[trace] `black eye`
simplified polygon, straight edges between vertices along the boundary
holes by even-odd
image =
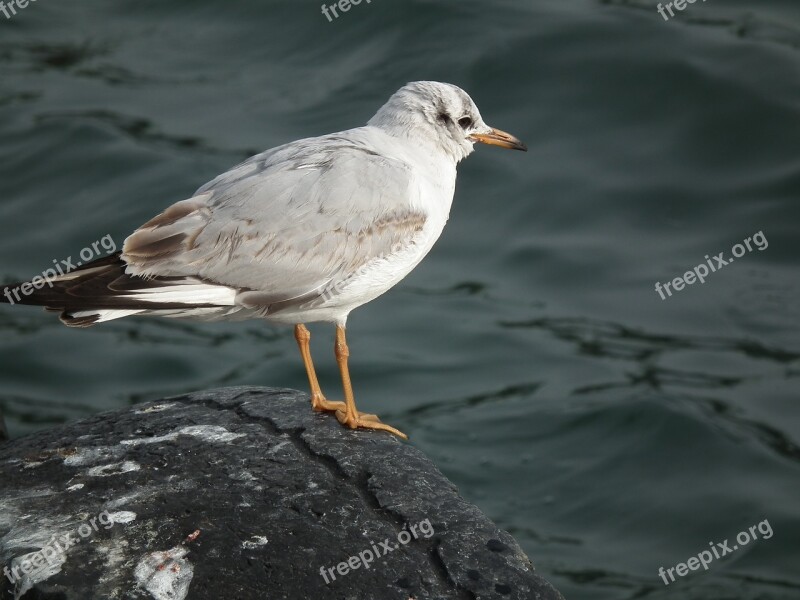
[[[472,126],[473,122],[471,118],[466,116],[461,118],[458,121],[459,126],[461,126],[465,130]]]
[[[446,115],[448,114],[442,112],[438,115],[438,119],[444,124],[446,125],[451,121],[449,115]]]

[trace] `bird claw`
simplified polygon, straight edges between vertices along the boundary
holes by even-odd
[[[312,409],[319,412],[335,412],[339,410],[345,410],[345,403],[340,401],[330,401],[323,397],[312,396]]]
[[[381,422],[377,415],[362,413],[356,413],[355,418],[348,418],[345,410],[336,410],[336,418],[341,424],[353,429],[359,428],[386,431],[404,440],[408,440],[408,436],[397,429]]]
[[[387,431],[405,440],[409,439],[406,435],[397,429],[383,423],[377,415],[365,413],[356,413],[357,416],[353,419],[347,419],[346,403],[339,401],[330,401],[322,397],[312,397],[312,407],[315,411],[322,412],[333,412],[340,423],[352,429],[360,428]]]

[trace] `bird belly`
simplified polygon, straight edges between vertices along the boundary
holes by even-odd
[[[291,324],[301,322],[325,321],[343,323],[350,311],[379,297],[397,284],[415,268],[429,252],[441,234],[447,219],[447,215],[431,215],[422,230],[401,248],[390,254],[374,258],[342,279],[322,289],[320,297],[306,304],[287,308],[267,317],[271,321]]]

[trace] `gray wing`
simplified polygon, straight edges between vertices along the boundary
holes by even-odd
[[[193,198],[179,202],[142,226],[125,241],[122,257],[128,264],[127,273],[145,277],[189,277],[242,290],[245,305],[262,306],[298,299],[312,299],[376,258],[385,257],[412,241],[425,224],[425,214],[412,208],[420,192],[409,166],[400,160],[383,157],[370,148],[368,134],[355,135],[350,133],[298,141],[257,155],[200,188]]]

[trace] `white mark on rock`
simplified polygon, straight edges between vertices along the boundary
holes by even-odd
[[[175,407],[177,405],[174,403],[160,403],[147,408],[134,411],[136,415],[137,414],[144,414],[164,411]]]
[[[129,523],[135,520],[137,516],[136,512],[128,511],[117,511],[119,512],[108,513],[110,519],[113,523],[118,524],[124,524]]]
[[[257,481],[257,478],[250,472],[246,470],[241,471],[241,472],[229,475],[230,479],[241,481]]]
[[[62,515],[49,515],[30,521],[31,515],[20,515],[11,528],[0,540],[0,555],[13,556],[9,565],[10,571],[18,576],[14,589],[14,599],[18,600],[37,584],[60,572],[68,551],[64,547],[55,545],[63,540],[63,536],[68,532],[72,531],[77,523],[74,518]],[[17,498],[24,501],[29,498]],[[17,554],[20,550],[23,554]]]
[[[150,593],[155,600],[184,600],[187,596],[193,575],[193,566],[185,557],[189,550],[183,546],[177,546],[169,550],[161,552],[155,552],[144,555],[136,567],[134,573],[138,585]]]
[[[31,515],[23,515],[22,512],[25,508],[30,508],[31,504],[31,499],[56,495],[56,491],[48,487],[37,487],[27,488],[22,491],[11,492],[5,493],[4,485],[0,485],[0,532],[13,530],[22,521],[31,517]],[[0,536],[0,556],[3,556],[4,550],[8,548],[7,540],[11,534],[9,532],[4,536]]]
[[[86,485],[82,483],[78,483],[67,487],[67,491],[74,491],[82,489],[82,488]]]
[[[104,510],[112,510],[123,506],[136,500],[144,493],[149,493],[153,490],[149,488],[145,488],[143,492],[141,491],[134,492],[106,502],[102,505]]]
[[[267,537],[263,536],[255,536],[255,535],[250,538],[252,539],[242,542],[242,547],[245,549],[252,549],[260,547],[266,545],[268,541]]]
[[[87,471],[87,475],[95,477],[104,477],[138,471],[141,469],[140,465],[132,461],[124,461],[122,462],[114,463],[92,467]]]
[[[83,466],[96,463],[107,460],[113,460],[121,458],[124,454],[125,450],[118,446],[102,446],[98,447],[90,447],[78,448],[75,453],[65,458],[64,463],[66,466],[75,467]]]
[[[284,440],[269,449],[268,453],[271,454],[275,453],[282,449],[284,447],[291,444],[291,441],[288,440]]]
[[[11,572],[17,572],[22,576],[17,581],[14,590],[14,600],[18,600],[37,584],[60,572],[62,566],[66,561],[66,555],[59,553],[54,553],[47,561],[43,560],[39,551],[16,557],[11,561]],[[34,566],[33,559],[36,559],[40,566]],[[22,569],[23,565],[29,570],[26,574]]]
[[[123,440],[119,444],[130,446],[145,444],[159,443],[166,441],[174,441],[178,436],[183,435],[195,437],[210,443],[224,442],[228,442],[245,436],[245,434],[238,434],[230,432],[222,426],[212,425],[194,425],[183,427],[165,435],[146,438],[142,438]]]
[[[116,577],[122,570],[117,568],[121,565],[126,562],[126,558],[125,551],[128,547],[128,541],[121,539],[114,542],[105,543],[101,542],[96,547],[96,552],[105,557],[105,562],[103,570],[99,580],[100,588],[98,595],[106,600],[110,600],[121,597],[122,588],[115,585]]]

